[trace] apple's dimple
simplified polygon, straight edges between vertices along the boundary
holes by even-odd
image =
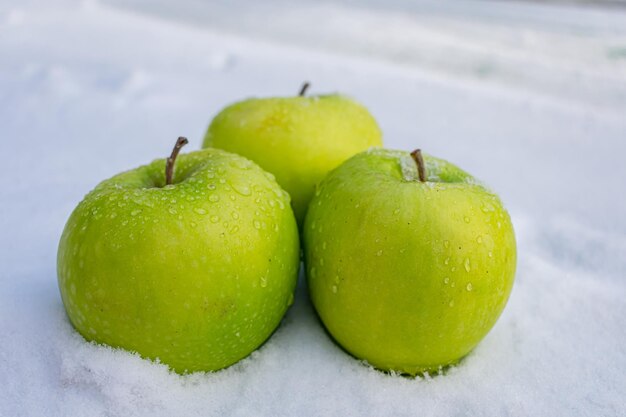
[[[456,362],[470,351],[492,327],[505,305],[512,286],[515,268],[515,241],[511,223],[498,198],[468,174],[451,164],[429,156],[423,156],[425,168],[422,181],[410,153],[376,149],[356,155],[335,170],[323,181],[310,204],[305,223],[303,240],[307,275],[312,301],[328,332],[349,352],[379,368],[412,374],[435,370]],[[333,248],[327,252],[319,247]]]

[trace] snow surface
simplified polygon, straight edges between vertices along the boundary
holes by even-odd
[[[261,7],[252,1],[213,3],[190,0],[178,2],[138,0],[127,2],[0,0],[0,108],[2,180],[0,191],[0,416],[287,416],[544,415],[593,416],[626,414],[626,50],[626,10],[619,9],[488,2],[436,2],[380,1],[328,3],[272,1]],[[56,247],[64,223],[79,199],[102,179],[168,153],[175,137],[186,134],[197,148],[210,118],[225,104],[247,96],[294,95],[304,79],[314,82],[311,92],[345,91],[367,105],[380,122],[388,147],[405,149],[420,148],[464,167],[498,191],[512,213],[519,246],[519,267],[510,302],[495,328],[468,358],[445,375],[414,379],[387,375],[366,367],[341,351],[326,335],[314,315],[304,287],[300,285],[295,304],[274,336],[249,358],[222,372],[181,376],[129,353],[84,342],[67,321],[56,284]]]

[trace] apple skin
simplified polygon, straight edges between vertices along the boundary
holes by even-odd
[[[316,185],[333,169],[350,157],[373,146],[382,146],[381,132],[375,120],[365,107],[351,99],[340,95],[320,95],[322,96],[250,99],[233,104],[222,110],[212,121],[205,136],[203,146],[220,148],[248,157],[276,176],[278,182],[291,196],[293,209],[299,225],[303,222],[307,207]]]
[[[416,165],[408,152],[374,149],[356,155],[329,174],[316,191],[306,216],[303,241],[307,276],[311,299],[321,320],[331,335],[346,351],[379,369],[414,375],[437,370],[457,362],[471,351],[493,326],[505,306],[512,288],[516,265],[516,243],[510,218],[498,197],[465,172],[446,161],[424,155],[428,181],[419,182]]]
[[[58,247],[58,281],[64,305],[73,326],[88,340],[137,352],[144,357],[159,360],[178,372],[211,371],[227,367],[248,355],[266,340],[277,326],[292,301],[299,267],[299,240],[297,227],[287,193],[281,189],[272,176],[247,159],[221,150],[209,149],[181,155],[176,160],[173,185],[164,186],[165,160],[157,160],[148,165],[122,173],[102,182],[81,201],[68,220]]]

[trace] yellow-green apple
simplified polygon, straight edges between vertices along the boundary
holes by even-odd
[[[380,369],[412,374],[435,371],[457,362],[471,351],[493,326],[505,306],[513,284],[516,265],[516,243],[510,219],[498,196],[467,173],[445,160],[421,154],[379,149],[375,149],[354,156],[329,174],[317,189],[306,216],[303,240],[308,283],[313,304],[323,323],[334,339],[351,354]]]
[[[88,340],[138,352],[143,357],[159,360],[178,372],[209,371],[221,369],[242,359],[264,342],[276,328],[292,300],[299,266],[299,238],[296,224],[287,193],[282,190],[271,175],[243,157],[216,148],[175,156],[185,140],[181,137],[171,157],[117,175],[101,183],[83,199],[70,216],[61,238],[58,250],[58,280],[63,302],[71,323]]]
[[[204,147],[216,147],[243,155],[258,163],[261,167],[275,175],[278,182],[291,196],[293,208],[299,224],[303,221],[307,207],[316,185],[328,172],[353,155],[374,146],[382,145],[381,132],[375,120],[365,107],[350,98],[337,94],[313,96],[304,96],[306,83],[299,96],[276,98],[253,98],[230,105],[221,111],[211,122],[204,140]]]

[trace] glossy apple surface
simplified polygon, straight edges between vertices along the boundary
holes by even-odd
[[[292,300],[299,264],[299,241],[297,227],[287,196],[270,175],[245,158],[218,149],[209,149],[178,156],[175,167],[173,184],[164,186],[165,160],[157,160],[148,165],[120,174],[99,184],[76,208],[67,222],[58,250],[58,281],[64,305],[72,324],[86,339],[137,352],[143,357],[160,360],[178,372],[207,371],[221,369],[245,357],[266,340],[277,326]]]
[[[325,95],[321,96],[251,99],[236,103],[225,108],[211,122],[204,140],[204,147],[216,147],[240,154],[258,163],[261,167],[275,175],[278,182],[291,196],[294,212],[300,225],[303,220],[307,207],[316,185],[331,170],[353,155],[374,146],[382,146],[381,132],[376,122],[367,109],[352,99],[339,95]]]
[[[304,247],[308,283],[313,304],[327,330],[340,345],[357,358],[365,360],[377,368],[411,374],[433,371],[457,362],[471,351],[493,326],[505,306],[513,284],[516,264],[516,244],[511,221],[499,198],[464,171],[441,159],[425,156],[426,182],[419,181],[416,164],[408,152],[378,149],[358,154],[330,173],[318,188],[309,208],[304,227]]]

